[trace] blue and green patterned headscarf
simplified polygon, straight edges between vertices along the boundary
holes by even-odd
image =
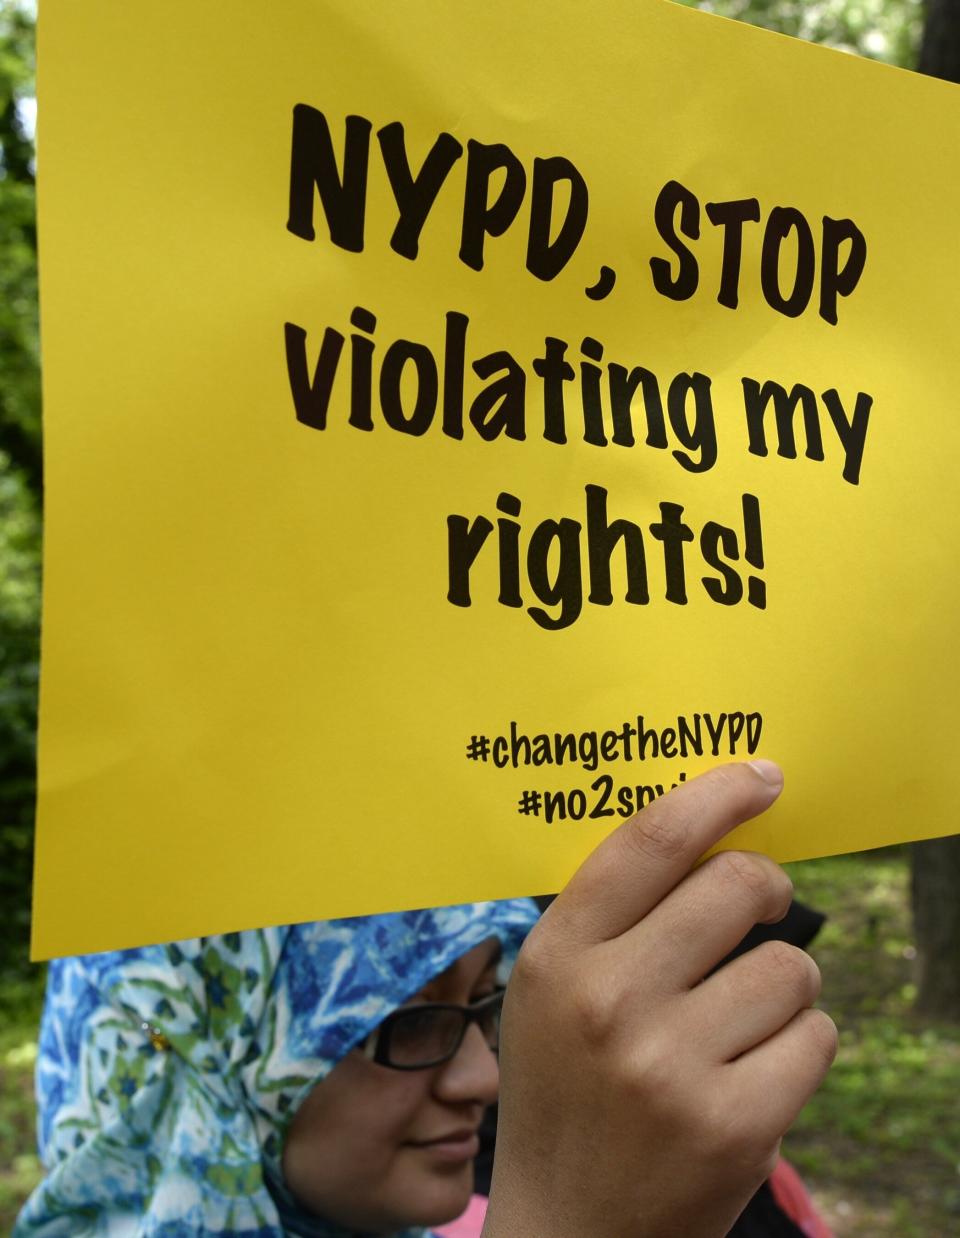
[[[343,1235],[299,1210],[281,1183],[280,1160],[286,1127],[312,1087],[388,1014],[465,953],[490,936],[500,937],[509,960],[538,914],[532,902],[513,900],[234,933],[159,946],[57,960],[50,967],[37,1070],[40,1151],[49,1174],[21,1212],[14,1238],[92,1238],[96,1236],[285,1238],[289,1235]]]

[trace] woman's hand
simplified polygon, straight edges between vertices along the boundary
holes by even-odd
[[[695,862],[732,828],[770,807],[782,788],[782,774],[768,761],[718,767],[655,801],[601,843],[544,915],[520,954],[507,994],[501,1049],[502,1083],[496,1164],[485,1238],[722,1238],[776,1162],[781,1137],[825,1076],[836,1052],[836,1028],[826,1015],[810,1008],[820,992],[819,969],[803,951],[781,942],[768,942],[709,974],[755,923],[781,919],[790,904],[791,884],[781,869],[761,854],[722,852],[695,869]]]

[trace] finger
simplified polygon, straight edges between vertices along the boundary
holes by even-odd
[[[781,771],[771,762],[759,761],[720,766],[682,785],[652,803],[607,837],[589,856],[547,912],[552,930],[583,944],[613,939],[633,927],[682,880],[700,857],[733,828],[770,807],[784,785]]]
[[[785,1028],[723,1068],[732,1101],[752,1115],[757,1124],[758,1135],[772,1140],[782,1136],[823,1081],[836,1055],[838,1040],[837,1030],[832,1020],[820,1009],[808,1009],[799,1012]]]
[[[771,1038],[788,1025],[799,1012],[811,1006],[819,995],[822,981],[817,965],[805,952],[785,942],[771,941],[762,944],[723,967],[687,995],[684,1002],[684,1017],[690,1033],[713,1061],[729,1062]]]
[[[780,920],[788,910],[792,896],[792,883],[784,871],[768,857],[755,853],[728,851],[715,854],[683,879],[622,941],[643,956],[646,975],[661,973],[665,987],[676,992],[696,985],[723,960],[757,923]],[[672,944],[669,952],[663,951],[663,941]]]

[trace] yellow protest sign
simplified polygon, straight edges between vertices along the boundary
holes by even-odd
[[[40,14],[40,220],[48,491],[35,951],[41,957],[275,923],[556,889],[604,833],[667,788],[717,762],[761,753],[783,762],[788,786],[776,809],[733,839],[784,860],[952,831],[957,816],[952,761],[959,673],[949,651],[956,617],[960,506],[956,500],[960,177],[941,157],[960,130],[960,93],[950,87],[661,3],[393,5],[363,0],[275,0],[270,6],[46,0]]]

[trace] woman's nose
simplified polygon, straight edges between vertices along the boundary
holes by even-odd
[[[499,1080],[499,1067],[496,1055],[487,1044],[479,1027],[474,1023],[467,1030],[456,1055],[439,1070],[434,1082],[434,1090],[437,1097],[449,1102],[475,1101],[487,1106],[497,1100]]]

